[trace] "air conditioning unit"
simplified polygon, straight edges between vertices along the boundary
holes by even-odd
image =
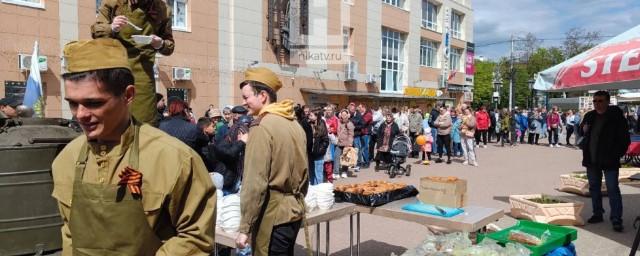
[[[366,77],[365,83],[368,84],[375,84],[376,82],[376,75],[374,74],[367,74]]]
[[[358,67],[358,62],[356,61],[351,61],[347,64],[345,64],[345,80],[348,81],[357,81]]]
[[[22,71],[30,70],[31,66],[31,55],[21,54],[19,54],[19,69]],[[48,68],[47,61],[47,57],[45,56],[38,56],[39,62],[39,64],[38,62],[40,72],[46,72]]]
[[[173,67],[172,70],[173,76],[173,80],[191,80],[191,69],[189,68],[177,67]]]

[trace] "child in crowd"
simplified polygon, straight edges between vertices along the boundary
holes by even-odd
[[[432,145],[433,141],[433,137],[431,134],[431,129],[428,125],[428,121],[424,121],[422,126],[426,125],[426,127],[423,127],[424,131],[423,135],[427,137],[426,143],[421,146],[422,156],[422,164],[428,165],[430,163],[431,159]],[[425,154],[427,158],[426,160],[425,158]]]

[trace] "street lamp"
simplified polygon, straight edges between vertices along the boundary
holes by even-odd
[[[528,84],[530,93],[528,102],[527,102],[529,110],[531,108],[533,108],[535,102],[534,101],[534,91],[533,86],[535,82],[535,80],[531,79],[529,81],[528,79]]]
[[[502,82],[498,79],[495,79],[493,83],[494,87],[494,91],[492,96],[494,101],[495,109],[498,109],[498,107],[500,96],[500,90],[502,86]]]

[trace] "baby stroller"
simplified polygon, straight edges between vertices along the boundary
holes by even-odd
[[[389,163],[389,168],[386,172],[390,178],[394,178],[397,175],[401,175],[410,176],[411,168],[411,164],[407,164],[404,168],[402,165],[406,162],[406,159],[411,151],[412,147],[411,145],[411,141],[408,135],[401,133],[394,138],[392,144],[390,152],[391,156],[391,163]]]

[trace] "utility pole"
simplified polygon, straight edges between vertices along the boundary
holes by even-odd
[[[510,75],[509,94],[509,110],[511,111],[513,108],[513,100],[514,74],[513,61],[514,61],[513,57],[514,45],[514,38],[512,34],[511,36],[511,42],[510,61],[510,69],[509,71]]]

